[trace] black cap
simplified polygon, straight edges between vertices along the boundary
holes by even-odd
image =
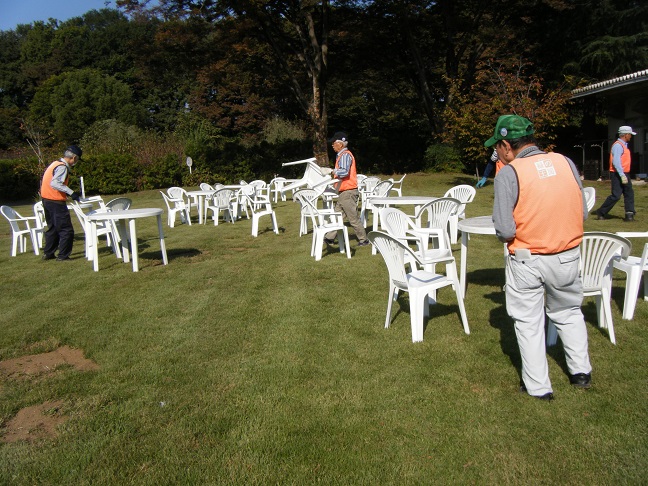
[[[77,156],[80,161],[82,157],[82,149],[76,145],[71,145],[65,150],[71,152]]]
[[[344,142],[348,142],[347,134],[343,132],[337,132],[329,139],[329,143],[331,143],[337,140],[339,140]]]

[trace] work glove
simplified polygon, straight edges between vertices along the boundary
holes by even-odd
[[[629,184],[628,183],[628,179],[626,175],[624,174],[625,175],[621,175],[621,181],[623,185]]]
[[[487,179],[488,178],[484,177],[479,180],[481,181],[478,181],[475,187],[478,188],[480,188],[484,186],[487,181]]]
[[[81,196],[78,192],[73,192],[70,196],[72,200],[79,202],[78,201],[80,200]]]

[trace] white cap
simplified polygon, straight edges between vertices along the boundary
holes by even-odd
[[[636,131],[635,133],[630,126],[621,126],[620,128],[619,126],[618,133],[621,134],[629,134],[636,135]]]

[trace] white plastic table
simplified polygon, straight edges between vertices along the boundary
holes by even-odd
[[[478,217],[468,218],[458,221],[458,229],[462,232],[461,244],[460,281],[461,288],[465,297],[466,285],[467,249],[469,235],[473,234],[496,235],[494,224],[492,220],[492,216],[480,216]]]
[[[367,200],[372,206],[372,218],[373,224],[372,229],[376,232],[379,228],[379,209],[400,205],[411,205],[415,206],[415,213],[417,213],[420,207],[439,198],[435,196],[398,196],[394,197],[382,196],[368,196]],[[376,248],[372,246],[372,254],[376,254]]]
[[[111,221],[117,224],[120,234],[122,251],[124,262],[129,263],[129,253],[126,240],[130,239],[131,243],[132,263],[134,273],[139,270],[138,263],[136,221],[137,219],[149,217],[157,217],[157,222],[162,256],[164,265],[168,264],[161,219],[163,210],[159,208],[139,208],[137,209],[119,210],[88,215],[88,220],[91,227],[91,235],[93,246],[93,259],[94,271],[98,271],[98,250],[97,227],[98,223],[104,221]],[[128,222],[128,232],[126,228],[126,222]]]

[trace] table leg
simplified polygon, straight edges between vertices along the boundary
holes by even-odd
[[[372,230],[374,231],[378,231],[379,229],[379,210],[386,206],[383,206],[379,207],[375,205],[373,205],[372,210]],[[372,255],[376,255],[377,251],[376,247],[372,244]]]
[[[159,233],[161,250],[162,254],[163,260],[164,265],[168,265],[168,261],[165,244],[164,237],[163,229],[160,215],[157,216],[157,221]]]
[[[462,230],[461,245],[461,251],[460,274],[460,287],[461,285],[463,295],[465,296],[466,290],[466,278],[467,256],[467,247],[469,234]]]
[[[91,252],[91,258],[93,261],[93,267],[95,272],[97,272],[99,268],[98,265],[98,254],[97,225],[97,221],[90,221],[89,223],[91,236],[90,236],[92,247],[90,250]]]
[[[137,244],[136,223],[136,219],[130,219],[129,223],[131,242],[131,250],[132,256],[133,272],[138,272],[138,255]]]
[[[198,198],[198,209],[199,215],[198,213],[199,220],[199,224],[203,224],[203,220],[204,202],[205,196],[199,195]]]

